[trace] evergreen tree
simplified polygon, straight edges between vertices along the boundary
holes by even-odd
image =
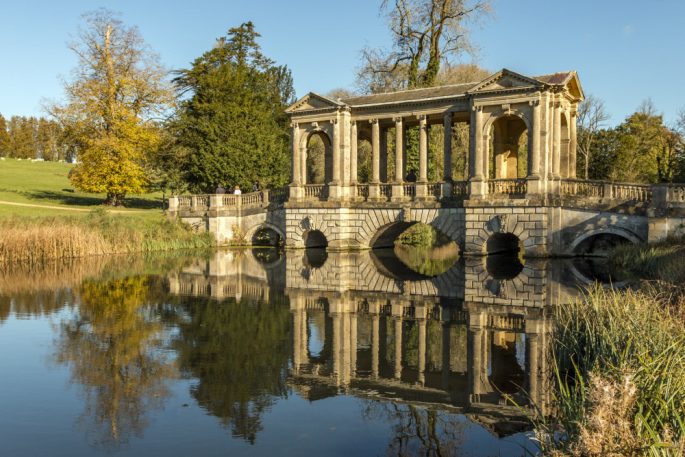
[[[288,119],[284,112],[285,107],[294,100],[291,71],[285,66],[278,66],[262,54],[256,40],[260,36],[250,21],[236,28],[231,28],[226,37],[219,38],[215,46],[193,62],[191,68],[180,70],[175,81],[181,94],[191,94],[181,105],[178,115],[169,128],[177,140],[174,146],[178,152],[178,161],[192,190],[210,192],[219,184],[247,188],[256,181],[264,187],[286,185],[290,172]]]
[[[0,157],[10,156],[10,138],[9,134],[7,130],[7,123],[4,117],[0,113]]]

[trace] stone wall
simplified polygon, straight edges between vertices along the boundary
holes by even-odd
[[[300,248],[305,247],[305,233],[312,231],[319,231],[323,233],[330,249],[366,249],[372,247],[373,243],[383,231],[396,224],[409,224],[419,222],[431,225],[459,244],[463,244],[464,234],[464,208],[439,208],[435,207],[419,208],[401,207],[377,208],[359,207],[337,208],[322,208],[302,207],[300,208],[287,208],[285,217],[286,243],[287,247]]]

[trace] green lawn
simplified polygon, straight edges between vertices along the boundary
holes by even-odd
[[[77,191],[72,187],[67,175],[74,165],[64,163],[46,162],[32,162],[28,160],[5,159],[0,161],[0,217],[9,215],[32,216],[51,216],[67,214],[77,216],[81,214],[87,214],[89,210],[101,207],[105,197],[104,194],[90,194]],[[157,214],[161,212],[162,200],[161,192],[130,196],[125,203],[125,208],[116,209],[145,217],[151,214]],[[54,206],[59,208],[41,208],[25,206],[3,205],[2,201],[24,204]],[[68,208],[82,209],[87,211],[72,211]]]

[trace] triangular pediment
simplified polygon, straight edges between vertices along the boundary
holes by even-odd
[[[346,106],[344,103],[328,98],[312,92],[310,92],[286,109],[286,113],[294,113],[300,111],[319,110],[317,109],[336,108]]]
[[[575,98],[576,100],[580,101],[584,99],[584,93],[580,81],[576,72],[574,71],[566,84],[566,87],[571,96]]]
[[[474,86],[467,92],[472,94],[475,93],[497,91],[515,90],[523,88],[537,88],[543,85],[540,81],[525,76],[506,69],[504,69],[487,78]]]

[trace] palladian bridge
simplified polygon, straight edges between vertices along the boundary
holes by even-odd
[[[685,232],[685,184],[642,184],[581,180],[576,177],[576,121],[578,104],[585,97],[575,71],[529,77],[504,69],[479,82],[370,95],[334,100],[311,92],[286,110],[292,122],[292,183],[286,188],[239,195],[200,195],[171,197],[168,211],[197,228],[215,233],[219,244],[250,240],[267,231],[278,236],[288,248],[325,247],[341,250],[386,247],[405,229],[416,222],[428,223],[459,244],[463,255],[478,255],[520,248],[528,257],[581,254],[605,243],[654,241]],[[437,125],[443,144],[437,178],[429,181],[429,144],[430,130]],[[316,136],[324,146],[323,183],[312,183],[310,143]],[[360,182],[360,145],[367,141],[371,151],[368,182]],[[407,159],[408,138],[418,138],[418,167],[410,169]],[[455,132],[468,130],[467,153],[455,154],[457,141]],[[454,173],[457,163],[463,172]]]

